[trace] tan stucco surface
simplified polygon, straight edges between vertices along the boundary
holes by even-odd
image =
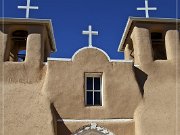
[[[28,36],[27,43],[27,56],[25,62],[20,63],[16,62],[5,62],[1,61],[1,70],[3,75],[1,75],[1,101],[4,103],[0,106],[2,109],[0,115],[3,116],[1,121],[2,135],[6,134],[7,135],[25,135],[23,134],[30,135],[39,134],[52,135],[54,134],[52,122],[52,117],[50,109],[50,103],[48,100],[41,92],[42,87],[44,82],[43,79],[44,74],[44,70],[41,59],[41,34],[32,34]],[[6,42],[1,42],[1,47],[6,46]],[[1,60],[3,60],[3,52],[1,52]],[[2,32],[0,37],[5,36]]]
[[[42,48],[41,43],[41,38],[40,34],[32,34],[27,37],[27,53],[25,61],[20,63],[18,62],[2,62],[4,71],[3,72],[3,99],[4,103],[2,107],[4,107],[3,111],[4,115],[3,125],[4,127],[4,133],[8,135],[13,134],[25,134],[29,135],[38,134],[48,134],[46,135],[54,134],[53,122],[51,113],[50,104],[53,103],[61,118],[67,118],[82,119],[86,118],[90,119],[111,118],[133,118],[133,114],[141,98],[141,95],[133,73],[133,63],[123,62],[110,62],[107,56],[102,52],[96,48],[86,48],[75,55],[73,61],[48,61],[47,65],[44,65],[41,59],[41,52]],[[103,106],[95,107],[86,107],[84,104],[84,74],[87,72],[98,72],[103,73]],[[70,125],[68,130],[77,130],[75,126]],[[115,127],[109,126],[108,127],[118,134]],[[134,127],[129,132],[134,135]],[[128,82],[133,82],[127,85],[123,85]],[[122,126],[127,128],[125,122]],[[118,79],[120,76],[124,76],[124,78]],[[0,45],[5,46],[5,42]],[[121,67],[121,72],[117,71]],[[113,126],[118,124],[112,123]],[[127,97],[130,101],[126,101]],[[78,125],[77,128],[81,128]]]
[[[137,59],[140,66],[139,68],[147,74],[148,78],[144,86],[144,95],[143,99],[137,109],[135,113],[135,131],[137,135],[146,135],[144,134],[153,135],[176,135],[176,130],[177,124],[176,126],[177,114],[177,97],[176,93],[178,89],[177,87],[179,82],[178,78],[177,78],[180,74],[178,69],[179,65],[180,58],[177,54],[180,50],[179,38],[179,34],[177,30],[167,30],[165,34],[165,41],[167,56],[167,60],[159,60],[153,61],[152,54],[149,47],[151,45],[150,41],[149,30],[145,28],[134,27],[133,32],[131,37],[133,41],[133,45],[135,49],[135,59]]]
[[[160,24],[152,23],[133,23],[133,24],[127,36],[125,51],[125,60],[133,59],[134,63],[129,61],[111,61],[105,52],[95,47],[90,48],[86,47],[76,52],[72,59],[48,60],[46,64],[44,61],[51,50],[50,44],[46,41],[48,32],[42,25],[28,27],[19,25],[16,21],[16,25],[5,25],[5,29],[0,29],[0,59],[0,110],[0,130],[0,134],[5,135],[69,135],[82,127],[91,123],[82,120],[101,120],[101,122],[97,122],[98,125],[106,128],[116,135],[175,135],[179,133],[178,125],[180,121],[178,115],[180,106],[178,100],[180,83],[179,74],[180,58],[178,54],[180,52],[179,33],[174,25],[165,23]],[[9,34],[16,28],[20,28],[31,29],[27,38],[27,54],[24,62],[16,62],[8,61],[8,51],[11,42]],[[103,85],[103,102],[102,106],[85,106],[85,73],[102,73]],[[165,37],[165,43],[167,56],[167,60],[153,60],[152,55],[150,31],[163,30]],[[129,122],[102,121],[110,119],[133,119]],[[133,46],[134,52],[134,59],[129,56],[131,52],[128,47]],[[59,122],[65,119],[71,120],[71,122]],[[82,122],[77,122],[73,120],[79,120]]]
[[[95,48],[85,48],[76,55],[73,61],[68,62],[58,61],[49,61],[48,63],[44,91],[49,98],[51,102],[53,102],[55,107],[62,118],[67,118],[82,119],[87,118],[91,119],[98,118],[133,118],[133,113],[139,102],[141,98],[140,92],[133,73],[133,63],[115,62],[109,62],[106,56],[101,52]],[[102,99],[103,105],[101,106],[97,106],[85,107],[85,95],[84,90],[85,92],[84,83],[85,73],[89,73],[102,73],[103,81],[103,101]],[[126,99],[130,99],[127,102]]]
[[[36,134],[47,135],[53,135],[52,118],[50,110],[50,106],[49,103],[45,97],[41,94],[42,82],[38,82],[40,83],[26,84],[20,83],[16,84],[8,85],[5,84],[4,89],[5,89],[4,96],[4,125],[5,129],[4,130],[4,134],[9,135],[13,134],[30,135]]]

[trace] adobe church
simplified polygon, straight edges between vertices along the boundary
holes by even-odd
[[[177,27],[180,23],[180,20],[157,18],[137,18],[131,17],[128,21],[118,49],[118,51],[123,51],[125,56],[125,60],[113,60],[101,49],[94,46],[89,46],[82,48],[75,53],[71,59],[55,58],[49,58],[50,54],[56,50],[52,25],[50,20],[27,19],[1,19],[0,34],[0,85],[1,91],[0,95],[1,99],[0,110],[0,130],[3,135],[102,135],[176,135],[180,132],[178,128],[180,120],[178,116],[179,108],[178,99],[180,84],[180,56],[179,32]]]

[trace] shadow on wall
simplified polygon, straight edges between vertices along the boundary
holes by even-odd
[[[67,128],[65,124],[62,120],[62,119],[56,110],[53,104],[51,104],[51,110],[53,118],[53,123],[55,135],[71,135],[71,131]],[[59,120],[61,121],[58,121]]]
[[[134,69],[135,77],[139,87],[142,97],[144,96],[144,85],[148,77],[148,75],[144,72],[138,68],[134,66],[133,69]]]

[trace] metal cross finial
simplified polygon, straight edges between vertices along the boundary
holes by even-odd
[[[149,18],[149,10],[157,10],[157,8],[155,7],[148,7],[148,0],[145,0],[145,7],[143,8],[144,7],[140,8],[137,8],[137,10],[145,10],[146,16],[146,18]]]
[[[87,31],[83,31],[82,34],[87,35],[89,35],[89,47],[92,47],[92,35],[98,35],[98,31],[92,31],[92,27],[93,26],[89,25],[89,30]]]
[[[25,6],[18,6],[18,9],[26,9],[26,18],[29,18],[29,15],[30,9],[38,9],[38,6],[30,6],[30,0],[27,0],[27,5]]]

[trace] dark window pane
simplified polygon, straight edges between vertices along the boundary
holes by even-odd
[[[151,38],[152,44],[153,54],[154,60],[167,60],[165,45],[165,40],[164,42],[165,38],[164,39],[163,34],[158,32],[152,32],[151,34]]]
[[[162,39],[162,33],[156,32],[152,32],[151,35],[151,39],[154,39],[152,40],[157,39]]]
[[[95,92],[94,95],[94,105],[101,105],[100,98],[100,92]]]
[[[28,32],[23,30],[18,30],[12,33],[13,37],[22,37],[20,38],[24,37],[27,37],[28,36]]]
[[[93,78],[91,77],[87,77],[87,85],[86,83],[87,87],[87,90],[93,90]]]
[[[94,80],[94,90],[100,90],[100,77],[95,77]]]
[[[87,105],[93,105],[93,92],[87,92]]]

